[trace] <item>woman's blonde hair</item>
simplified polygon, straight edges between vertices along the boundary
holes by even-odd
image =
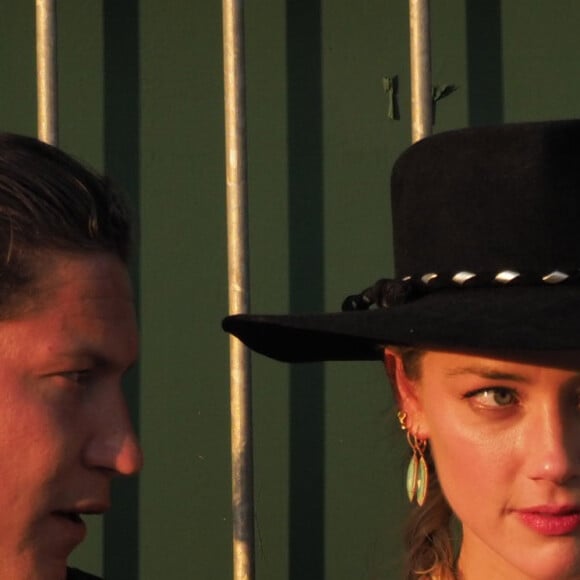
[[[414,506],[409,516],[406,527],[404,541],[406,560],[406,569],[405,576],[406,580],[428,579],[433,580],[451,580],[455,579],[454,570],[454,557],[453,540],[450,526],[452,513],[440,487],[429,449],[425,453],[430,474],[428,494],[423,507]]]
[[[452,511],[441,489],[429,447],[427,446],[425,457],[429,470],[429,487],[425,503],[422,507],[414,506],[410,512],[405,531],[404,541],[405,551],[405,580],[454,580],[454,551],[451,527]],[[421,377],[421,359],[424,351],[414,347],[389,347],[401,356],[405,373],[408,378],[415,380]],[[394,383],[395,377],[390,378]]]

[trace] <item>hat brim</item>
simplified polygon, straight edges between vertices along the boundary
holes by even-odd
[[[580,349],[580,287],[568,285],[561,286],[484,288],[437,291],[412,302],[387,308],[360,312],[290,315],[236,315],[225,318],[222,324],[223,328],[237,337],[253,350],[269,357],[286,362],[309,362],[329,360],[374,360],[382,358],[382,350],[387,345],[406,345],[450,349],[464,348],[498,350],[565,350]]]

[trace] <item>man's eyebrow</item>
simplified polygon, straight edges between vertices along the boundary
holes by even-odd
[[[139,359],[131,360],[127,367],[119,361],[118,361],[113,358],[109,358],[101,353],[90,347],[82,347],[76,350],[65,350],[55,353],[59,358],[71,360],[84,360],[89,361],[92,366],[99,368],[108,368],[116,366],[123,366],[125,372],[130,370],[136,366]]]
[[[523,375],[517,373],[507,372],[485,366],[466,366],[464,367],[456,367],[451,369],[446,372],[446,376],[455,376],[467,374],[470,374],[478,376],[482,378],[493,380],[505,380],[526,383],[530,382],[529,378]]]

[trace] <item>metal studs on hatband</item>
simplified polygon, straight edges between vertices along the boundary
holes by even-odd
[[[477,276],[476,275],[476,274],[472,272],[466,271],[460,271],[455,274],[452,278],[452,279],[456,284],[461,285],[462,285],[469,280]]]
[[[542,277],[542,279],[545,283],[552,284],[557,284],[562,282],[569,278],[568,274],[557,270],[555,270],[550,273]]]
[[[518,278],[520,276],[519,272],[508,270],[499,272],[494,279],[498,282],[503,284],[507,284]]]
[[[424,274],[421,278],[421,281],[425,284],[427,284],[433,280],[434,279],[438,277],[438,274],[436,273],[426,273],[428,274]]]
[[[538,274],[523,273],[513,270],[503,270],[492,276],[493,281],[503,285],[507,285],[519,279],[519,281],[535,284],[542,283],[553,285],[559,284],[571,280],[571,274],[558,270],[554,270],[542,276]],[[426,273],[420,276],[420,280],[425,286],[429,286],[435,279],[440,279],[436,288],[447,286],[448,288],[452,283],[458,286],[463,286],[468,282],[473,280],[476,284],[489,284],[489,273],[477,273],[466,270],[462,270],[451,274],[442,274],[434,272]],[[410,274],[400,279],[404,282],[408,282],[416,278]],[[580,280],[580,277],[573,274],[575,280]]]

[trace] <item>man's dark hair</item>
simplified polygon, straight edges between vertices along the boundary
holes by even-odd
[[[127,207],[109,180],[96,174],[60,150],[30,137],[0,132],[0,318],[4,318],[18,298],[18,294],[31,286],[37,274],[41,254],[47,251],[57,251],[79,253],[107,252],[117,256],[126,263],[128,258],[130,239],[130,231]]]

